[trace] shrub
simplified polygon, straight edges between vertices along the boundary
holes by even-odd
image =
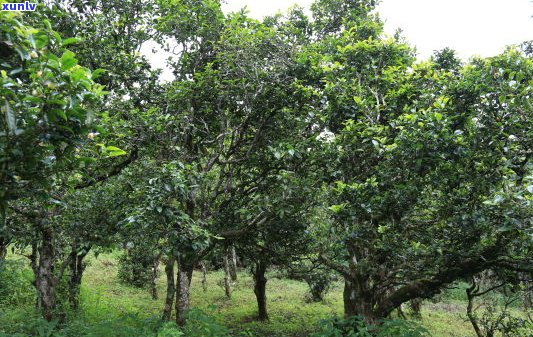
[[[146,250],[139,246],[139,247],[136,246],[130,249],[120,256],[118,260],[119,265],[118,270],[118,278],[122,283],[140,288],[144,288],[150,285],[152,277],[152,269],[154,265],[154,260],[157,258],[152,254],[148,254]]]
[[[322,270],[315,270],[305,275],[304,278],[307,283],[309,287],[310,296],[309,300],[314,302],[318,302],[323,300],[325,295],[329,291],[332,281],[330,272]]]
[[[319,327],[319,331],[311,335],[311,337],[393,337],[422,337],[429,336],[428,331],[416,323],[411,321],[401,320],[383,320],[379,326],[368,326],[361,317],[355,316],[343,319],[334,318],[321,321]]]
[[[201,310],[193,309],[188,312],[187,322],[184,328],[183,327],[184,336],[189,337],[229,337],[229,332],[227,328],[219,324],[211,317]]]
[[[27,267],[23,261],[17,260],[6,260],[0,267],[0,307],[6,306],[17,306],[31,304],[35,299],[35,289],[32,284],[33,274],[31,270]]]

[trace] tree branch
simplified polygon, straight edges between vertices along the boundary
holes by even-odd
[[[138,159],[138,149],[134,148],[130,153],[127,159],[112,168],[108,173],[89,178],[78,184],[73,188],[77,189],[81,189],[93,186],[99,182],[102,182],[114,176],[119,175],[122,171],[126,167],[133,162]]]

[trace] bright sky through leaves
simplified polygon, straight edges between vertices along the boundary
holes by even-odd
[[[533,1],[528,0],[382,0],[378,8],[381,17],[385,22],[385,31],[392,36],[399,27],[403,30],[403,35],[411,45],[416,45],[418,56],[421,60],[428,58],[434,51],[449,47],[457,51],[461,58],[466,59],[474,55],[486,57],[501,53],[507,45],[520,43],[527,40],[533,40]],[[251,0],[228,0],[222,5],[225,12],[237,11],[246,6],[250,16],[259,19],[266,15],[274,14],[280,11],[284,12],[294,4],[308,8],[314,0],[271,0],[267,1]],[[154,57],[149,50],[155,45],[147,44],[142,51],[150,58],[154,66],[165,69],[162,78],[167,80],[172,78],[170,71],[166,69],[164,53],[160,52]]]
[[[434,50],[450,47],[458,51],[461,57],[467,58],[473,55],[489,56],[501,53],[506,45],[514,44],[533,39],[533,2],[528,0],[382,0],[378,8],[381,17],[386,23],[386,32],[392,35],[397,28],[402,28],[404,35],[411,44],[416,46],[420,58],[424,59],[430,56]],[[263,16],[275,13],[281,9],[282,13],[294,3],[307,7],[314,1],[310,0],[300,0],[296,1],[278,0],[261,1],[253,0],[228,0],[224,7],[225,11],[236,11],[246,5],[251,16],[259,19]]]

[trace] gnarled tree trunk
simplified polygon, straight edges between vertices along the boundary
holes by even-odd
[[[191,261],[185,261],[181,256],[178,260],[178,268],[175,310],[176,310],[176,323],[180,326],[185,325],[187,313],[190,307],[190,286],[192,278],[194,262],[193,264]]]
[[[266,287],[267,279],[265,275],[267,266],[265,262],[260,260],[255,263],[255,267],[253,271],[254,285],[254,292],[257,300],[258,308],[258,320],[264,321],[269,319],[267,311],[266,292]]]
[[[381,317],[377,317],[373,311],[374,303],[371,292],[366,290],[365,284],[364,284],[356,278],[351,278],[345,277],[345,283],[343,295],[344,305],[344,311],[345,317],[356,316],[362,316],[367,324],[376,324]]]
[[[43,312],[43,316],[47,321],[51,321],[54,317],[56,308],[56,295],[55,297],[57,279],[53,276],[54,268],[54,257],[53,234],[52,230],[48,228],[43,228],[41,231],[42,239],[42,243],[39,249],[39,257],[38,264],[36,269],[37,271],[35,283],[38,294],[38,303]]]
[[[172,312],[172,307],[174,300],[175,291],[176,291],[174,276],[174,270],[175,258],[170,256],[169,256],[167,262],[166,260],[165,269],[167,288],[166,293],[165,304],[163,310],[163,317],[162,317],[164,321],[170,321]]]

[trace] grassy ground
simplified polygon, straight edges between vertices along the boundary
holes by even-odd
[[[192,284],[191,303],[193,307],[204,310],[217,319],[220,323],[229,327],[234,331],[249,330],[258,336],[306,336],[316,327],[319,320],[336,315],[341,317],[343,308],[342,299],[342,284],[337,282],[326,296],[325,301],[317,303],[306,303],[305,298],[308,290],[307,283],[277,278],[272,274],[268,275],[267,298],[270,321],[265,323],[254,320],[257,309],[253,289],[253,281],[249,274],[241,272],[237,283],[234,288],[231,300],[226,298],[222,286],[223,276],[222,272],[210,272],[208,278],[208,290],[204,292],[201,285],[200,273],[196,272],[193,276]],[[152,300],[147,290],[132,289],[119,283],[116,276],[116,259],[109,254],[92,260],[86,272],[82,291],[84,311],[90,315],[92,311],[96,311],[95,316],[100,316],[102,312],[119,313],[137,313],[143,316],[159,315],[162,308],[162,300]],[[426,303],[423,308],[422,324],[436,337],[467,337],[474,336],[469,323],[465,321],[465,305],[459,300],[448,300],[437,304]],[[158,287],[159,293],[163,298],[165,290],[164,280],[160,279]]]
[[[245,272],[239,273],[239,280],[235,285],[231,299],[226,299],[222,286],[223,274],[219,272],[210,272],[208,278],[208,289],[204,292],[201,285],[200,273],[196,272],[193,277],[191,299],[192,307],[204,310],[219,323],[229,328],[235,333],[251,332],[250,336],[265,336],[272,337],[291,336],[295,337],[306,336],[316,329],[317,323],[324,318],[342,315],[342,284],[339,282],[334,285],[322,303],[306,303],[305,299],[308,289],[307,284],[296,281],[276,278],[274,274],[268,275],[267,294],[268,307],[270,318],[270,322],[259,322],[255,320],[256,306],[252,278]],[[159,322],[163,299],[153,300],[147,290],[133,288],[122,284],[117,279],[117,253],[99,255],[98,259],[91,257],[85,274],[81,292],[82,298],[82,309],[72,321],[76,323],[69,329],[76,329],[75,324],[83,324],[87,326],[99,325],[102,331],[94,336],[113,336],[113,326],[124,324],[133,329],[149,329],[150,324]],[[423,306],[421,324],[429,330],[434,337],[471,337],[475,336],[470,325],[465,319],[466,306],[462,299],[464,291],[460,289],[450,292],[438,303],[425,302]],[[5,332],[16,331],[19,327],[27,323],[32,307],[31,300],[14,308],[0,308],[0,337],[5,326]],[[163,298],[165,294],[164,278],[160,278],[158,286],[159,294]],[[26,276],[25,281],[31,280],[31,274]],[[114,323],[106,326],[105,321]],[[38,336],[51,336],[44,333]]]

